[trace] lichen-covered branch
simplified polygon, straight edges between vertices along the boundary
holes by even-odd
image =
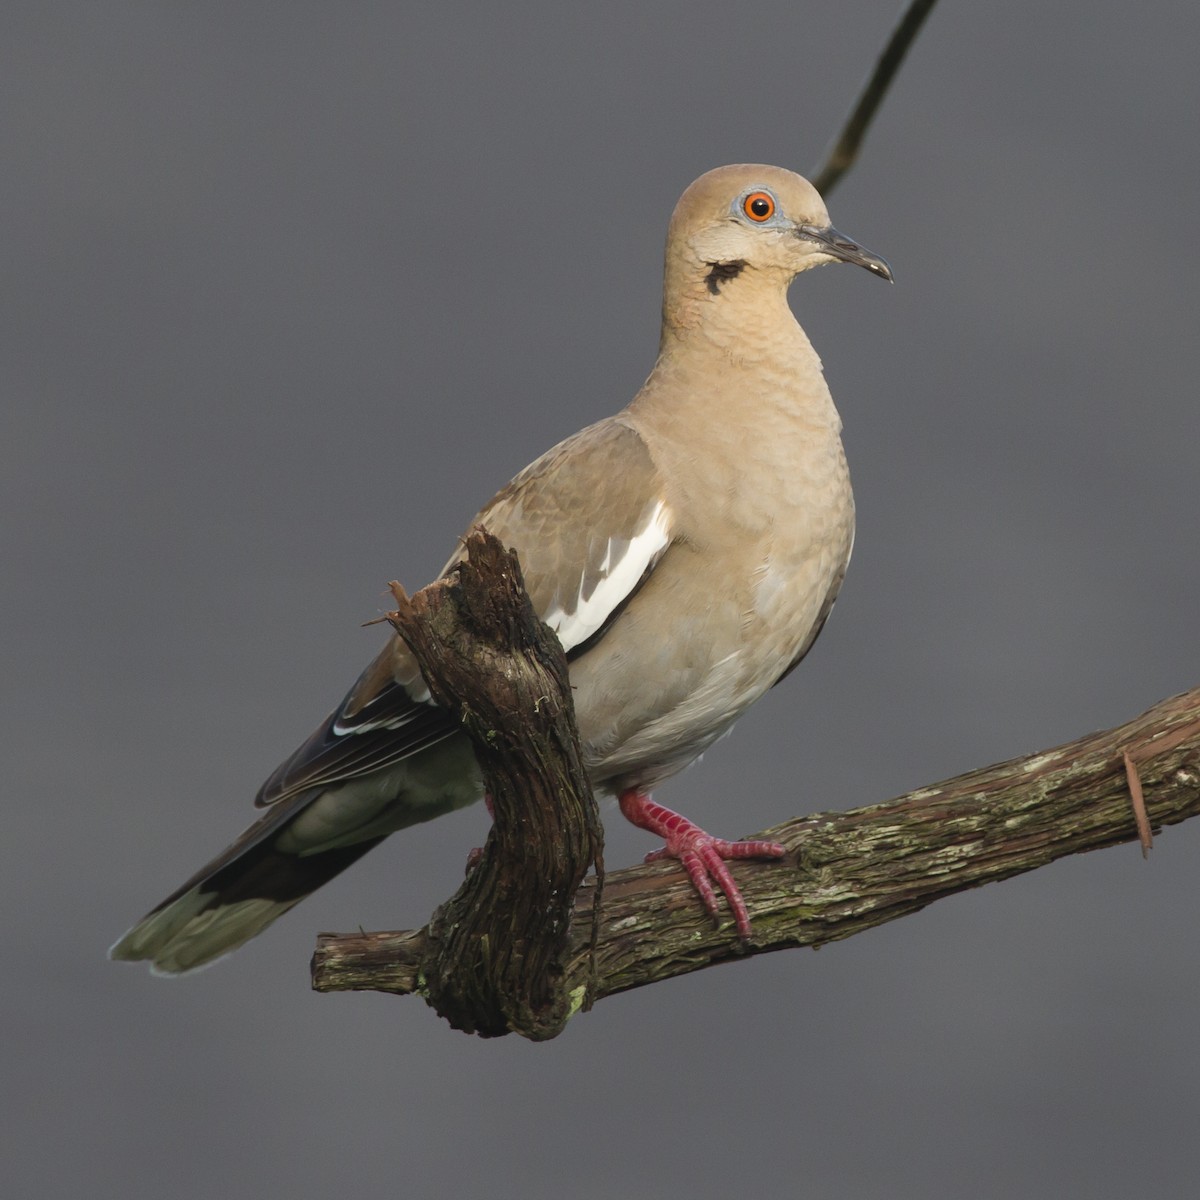
[[[565,816],[538,816],[515,844],[490,846],[484,861],[505,886],[475,885],[455,910],[475,959],[446,960],[447,918],[442,914],[421,931],[320,936],[313,962],[313,985],[318,991],[371,990],[455,997],[461,1026],[492,1034],[511,1030],[535,1037],[554,1036],[573,1010],[592,1000],[739,957],[797,946],[819,946],[919,910],[938,898],[1046,865],[1067,855],[1139,839],[1125,756],[1135,771],[1149,825],[1159,829],[1200,813],[1200,689],[1164,701],[1127,724],[1037,754],[991,766],[874,806],[798,819],[755,835],[783,842],[790,852],[784,861],[738,863],[733,868],[751,911],[754,937],[743,948],[729,919],[714,927],[680,868],[666,862],[608,874],[598,926],[593,926],[594,881],[575,889],[591,854],[589,806],[572,797],[582,773],[568,770],[566,783],[508,795],[504,806],[521,821],[534,793],[538,812],[562,804]],[[525,736],[539,739],[538,724],[498,710],[482,722],[486,742],[490,718],[507,725],[505,748],[482,764],[489,781],[497,769],[508,773],[516,790],[532,765],[561,780],[551,762],[564,743],[558,735],[532,756],[520,748]],[[529,915],[574,895],[569,928],[562,909],[544,926],[554,945],[542,949]],[[545,707],[547,694],[533,689],[511,703]],[[473,708],[479,677],[467,676],[464,710]],[[533,1004],[502,999],[515,980],[518,995],[538,997]],[[466,1016],[481,995],[485,1017]],[[468,960],[467,987],[456,974]],[[527,844],[544,836],[553,840],[546,847]],[[470,906],[486,908],[483,919]]]

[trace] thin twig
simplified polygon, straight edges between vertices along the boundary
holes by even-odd
[[[814,170],[811,177],[817,190],[826,198],[857,158],[867,130],[893,79],[936,0],[912,0],[882,54],[840,136],[829,152],[823,166]]]
[[[1143,858],[1148,857],[1148,852],[1153,846],[1153,836],[1146,808],[1143,790],[1136,765],[1128,752],[1123,752],[1123,760],[1129,792]]]

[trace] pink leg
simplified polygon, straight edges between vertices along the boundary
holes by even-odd
[[[468,854],[465,870],[465,874],[469,874],[478,864],[482,857],[483,853],[483,847],[474,847]],[[493,802],[489,794],[485,793],[483,799],[489,815],[494,819],[494,809]]]
[[[665,838],[666,846],[647,855],[645,861],[650,862],[670,857],[680,861],[710,915],[718,919],[718,907],[712,881],[716,882],[729,901],[740,939],[748,940],[751,930],[749,916],[743,898],[724,860],[746,858],[781,858],[787,852],[781,844],[763,840],[730,842],[712,837],[683,816],[654,802],[648,794],[632,789],[619,795],[619,805],[624,816],[635,825]]]

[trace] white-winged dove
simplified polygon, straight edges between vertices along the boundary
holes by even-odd
[[[651,856],[680,858],[710,913],[718,913],[713,880],[728,898],[741,938],[751,932],[746,909],[724,859],[782,855],[776,843],[719,841],[650,799],[649,790],[694,760],[808,653],[833,605],[850,557],[855,512],[837,416],[817,355],[787,305],[788,284],[807,268],[831,261],[852,262],[890,280],[888,264],[833,229],[821,198],[808,182],[785,169],[735,164],[706,173],[684,192],[670,222],[666,247],[662,332],[658,360],[629,407],[565,440],[520,473],[474,520],[517,549],[534,608],[557,633],[567,653],[585,762],[596,790],[615,794],[628,820],[665,838],[666,846]],[[241,945],[392,832],[481,799],[481,779],[469,743],[444,711],[433,706],[408,648],[394,636],[325,723],[266,781],[255,800],[266,814],[117,942],[112,958],[149,961],[157,972],[175,974],[203,965]]]

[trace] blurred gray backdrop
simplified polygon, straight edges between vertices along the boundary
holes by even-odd
[[[451,1033],[416,999],[310,994],[307,965],[317,930],[416,926],[454,887],[487,822],[478,808],[396,837],[228,962],[175,983],[104,961],[109,942],[246,824],[257,784],[334,704],[385,635],[359,625],[387,608],[386,580],[426,583],[477,506],[540,450],[630,399],[656,352],[662,237],[676,195],[703,170],[733,160],[813,167],[895,22],[897,2],[602,5],[6,4],[0,19],[0,455],[3,461],[4,988],[2,992],[5,1193],[22,1197],[494,1196],[499,1197],[1192,1197],[1196,1192],[1199,823],[1167,831],[1146,863],[1131,845],[1061,863],[823,950],[766,956],[606,1001],[550,1045]],[[856,555],[835,616],[806,665],[662,796],[721,834],[747,834],[793,814],[862,804],[1123,720],[1200,680],[1196,640],[1196,277],[1200,10],[1188,3],[1020,3],[937,9],[831,209],[837,225],[894,262],[896,287],[832,266],[802,278],[791,294],[841,407],[860,511]],[[655,844],[607,806],[610,867],[635,861]]]

